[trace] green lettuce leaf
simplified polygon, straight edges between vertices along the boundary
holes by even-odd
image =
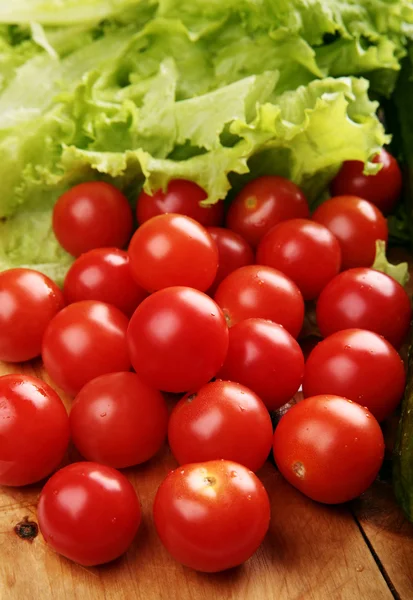
[[[313,205],[323,200],[327,184],[345,159],[363,160],[369,173],[378,167],[369,161],[388,139],[376,115],[377,104],[369,99],[368,78],[373,92],[388,94],[392,91],[407,40],[413,38],[413,7],[408,0],[132,0],[16,0],[0,3],[0,178],[3,184],[0,199],[0,267],[33,264],[60,280],[71,259],[59,249],[50,226],[53,206],[60,194],[78,182],[99,179],[110,181],[122,189],[133,204],[142,185],[148,193],[167,186],[172,177],[194,180],[208,192],[207,204],[229,197],[250,179],[262,174],[280,174],[300,184]]]
[[[376,253],[375,260],[372,266],[373,269],[380,271],[390,276],[403,286],[405,286],[409,280],[409,266],[407,262],[403,262],[396,265],[389,263],[386,256],[386,243],[381,240],[376,240]]]

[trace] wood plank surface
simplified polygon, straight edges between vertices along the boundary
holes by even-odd
[[[267,463],[259,474],[270,496],[272,508],[272,519],[269,533],[257,554],[243,566],[225,573],[214,575],[199,574],[177,564],[167,553],[158,540],[152,520],[152,503],[158,486],[166,474],[176,464],[166,447],[158,456],[146,465],[125,471],[138,493],[142,504],[143,522],[135,542],[124,557],[107,566],[85,569],[59,556],[46,546],[40,533],[32,542],[19,538],[14,529],[25,517],[36,522],[36,505],[41,485],[20,489],[0,488],[0,600],[161,600],[165,599],[194,600],[271,600],[391,600],[393,596],[349,508],[321,506],[307,499],[286,483],[273,466]],[[0,365],[0,374],[22,371],[42,377],[51,383],[39,362],[23,367]],[[406,553],[405,573],[412,573],[413,558]],[[77,460],[76,452],[71,449],[67,460]],[[400,595],[403,600],[412,599],[410,594]],[[61,393],[67,407],[71,401]],[[413,538],[408,532],[410,545]]]

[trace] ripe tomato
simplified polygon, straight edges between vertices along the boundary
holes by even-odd
[[[323,395],[305,399],[294,406],[282,417],[275,431],[273,448],[275,461],[281,473],[292,485],[314,500],[329,504],[346,502],[355,498],[365,491],[374,481],[383,462],[385,446],[380,426],[371,413],[359,405],[339,396]]]
[[[403,363],[396,351],[385,339],[375,333],[359,329],[350,329],[335,333],[318,344],[311,353],[306,363],[303,386],[303,390],[306,397],[322,394],[337,394],[368,408],[378,421],[382,421],[392,413],[399,403],[403,395],[405,384],[405,372]]]
[[[137,219],[140,225],[158,215],[169,213],[181,214],[189,217],[197,221],[204,226],[218,226],[222,224],[224,213],[224,203],[221,201],[213,205],[204,206],[200,203],[207,198],[207,194],[202,188],[192,181],[176,179],[169,182],[166,192],[160,189],[151,196],[143,191],[139,194],[137,205]]]
[[[266,265],[280,271],[289,277],[299,288],[305,300],[312,300],[318,297],[323,288],[333,277],[339,273],[341,264],[341,251],[339,243],[335,237],[326,227],[306,219],[293,219],[279,224],[269,231],[260,242],[257,251],[256,262],[261,265]]]
[[[226,223],[228,228],[238,233],[254,248],[258,245],[263,236],[275,225],[283,221],[296,218],[308,218],[310,214],[307,201],[301,190],[292,182],[282,177],[274,176],[263,176],[252,181],[245,186],[230,205],[227,216]]]
[[[217,273],[213,285],[209,288],[208,293],[212,296],[215,292],[219,284],[232,272],[241,267],[254,264],[254,254],[250,246],[241,236],[234,232],[227,229],[215,227],[210,227],[207,230],[217,245],[219,256],[219,264]]]
[[[404,340],[409,330],[412,314],[410,299],[403,287],[392,278],[376,270],[365,268],[359,268],[345,271],[333,279],[322,292],[317,303],[317,322],[322,335],[326,337],[339,330],[354,328],[365,329],[376,332],[384,337],[396,347],[400,347]]]
[[[261,319],[248,319],[239,323],[230,329],[229,336],[229,347],[227,357],[219,374],[220,378],[239,382],[254,391],[262,400],[269,410],[274,410],[284,405],[293,397],[300,387],[304,372],[304,358],[299,344],[281,325]]]
[[[0,273],[0,360],[10,362],[20,362],[32,359],[40,354],[43,335],[50,321],[64,306],[64,299],[61,291],[54,282],[44,275],[34,270],[21,268],[4,271]]]
[[[91,462],[79,462],[65,467],[52,476],[41,492],[38,507],[38,517],[40,529],[45,540],[55,551],[73,561],[85,566],[94,566],[109,562],[119,557],[128,549],[138,530],[141,519],[141,511],[139,501],[133,487],[123,474],[110,467]]]
[[[219,459],[227,459],[241,464],[255,472],[262,467],[267,458],[271,448],[273,433],[271,419],[265,406],[258,396],[247,388],[237,383],[219,380],[206,385],[194,393],[187,394],[175,407],[171,415],[168,428],[169,445],[175,457],[180,464],[184,464]]]
[[[225,359],[228,347],[228,330],[223,313],[212,299],[197,290],[184,287],[172,287],[157,292],[142,302],[135,312],[130,322],[128,332],[128,342],[132,364],[136,372],[151,386],[164,391],[177,393],[197,389],[213,378],[221,367]]]
[[[125,247],[131,235],[133,226],[133,215],[132,210],[125,196],[115,187],[109,183],[95,181],[77,185],[62,195],[55,205],[53,215],[53,227],[55,235],[61,246],[70,254],[77,256],[92,249],[104,247]]]
[[[21,486],[34,483],[49,475],[58,467],[67,449],[69,441],[69,421],[65,407],[56,392],[44,382],[34,377],[13,374],[0,377],[0,485]]]
[[[86,459],[118,468],[124,468],[145,462],[158,452],[165,440],[167,432],[168,412],[164,398],[160,392],[149,387],[134,373],[123,372],[103,375],[87,383],[77,395],[70,414],[70,423],[72,439],[79,451]]]
[[[225,278],[216,291],[214,298],[217,303],[222,309],[230,327],[243,320],[254,317],[267,319],[280,324],[296,338],[301,330],[304,318],[304,301],[298,288],[291,280],[282,273],[269,267],[252,265],[238,269]]]
[[[218,250],[215,243],[209,234],[200,224],[186,216],[175,214],[166,214],[155,217],[141,226],[133,236],[129,249],[130,262],[133,274],[139,285],[150,292],[177,285],[187,286],[204,291],[208,289],[215,279],[218,267]]]
[[[172,556],[187,567],[204,572],[218,572],[240,565],[253,555],[263,540],[269,527],[270,517],[270,505],[267,493],[261,482],[251,471],[236,463],[223,460],[191,464],[171,472],[159,487],[154,504],[154,517],[156,529],[163,544]]]
[[[336,237],[340,243],[342,254],[342,270],[354,267],[371,267],[374,261],[376,250],[376,240],[388,241],[388,229],[387,222],[382,213],[372,204],[360,198],[353,196],[338,196],[326,201],[317,208],[313,215],[313,219],[328,228]]]
[[[364,163],[360,161],[348,161],[344,162],[340,171],[331,184],[331,190],[333,195],[354,195],[369,201],[380,209],[384,214],[388,214],[394,207],[401,194],[402,186],[402,177],[401,170],[395,158],[383,148],[379,154],[372,161],[383,165],[380,171],[375,175],[363,175]]]
[[[88,252],[79,257],[73,264],[67,273],[64,284],[64,294],[67,302],[72,303],[84,300],[96,300],[114,305],[127,315],[130,316],[143,299],[147,296],[147,292],[136,283],[131,270],[127,252],[114,248],[100,248]]]
[[[95,301],[84,301],[70,305],[63,310],[50,322],[43,339],[42,355],[45,367],[52,379],[68,394],[75,395],[87,382],[103,374],[120,371],[126,371],[130,369],[130,362],[126,340],[126,334],[128,323],[127,317],[116,308],[108,304]]]

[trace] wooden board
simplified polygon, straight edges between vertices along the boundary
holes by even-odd
[[[125,472],[139,494],[143,511],[143,524],[133,545],[126,555],[110,565],[85,569],[59,556],[46,546],[40,534],[32,541],[19,538],[14,529],[26,516],[31,521],[36,522],[36,505],[41,486],[32,486],[22,489],[0,488],[0,600],[93,600],[97,599],[118,600],[159,600],[173,598],[184,600],[261,600],[275,598],[279,600],[391,600],[393,595],[349,507],[327,507],[313,503],[287,484],[271,464],[267,463],[259,474],[271,497],[272,515],[270,530],[263,545],[254,557],[243,566],[225,573],[214,575],[199,574],[177,564],[167,553],[158,540],[152,521],[152,504],[158,485],[175,463],[167,448],[146,465]],[[394,570],[404,569],[400,579],[401,599],[411,600],[413,585],[413,533],[408,526],[403,534],[406,538],[406,550],[394,557]],[[50,383],[39,362],[24,367],[0,365],[0,374],[22,371],[42,377]],[[387,556],[400,541],[383,533],[375,543],[376,552]],[[365,528],[366,535],[377,536],[376,524]],[[75,451],[71,448],[69,459],[76,459]],[[71,402],[61,393],[67,407]],[[387,527],[381,521],[380,528]]]

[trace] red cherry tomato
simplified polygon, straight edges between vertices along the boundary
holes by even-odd
[[[303,386],[304,395],[308,397],[323,394],[337,394],[368,408],[378,421],[382,421],[392,413],[399,403],[403,395],[405,384],[405,372],[403,363],[396,351],[385,339],[375,333],[359,329],[350,329],[335,333],[318,344],[311,353],[306,363]]]
[[[135,312],[130,322],[128,332],[128,342],[132,364],[136,372],[151,386],[164,391],[178,393],[199,388],[214,377],[224,362],[228,347],[228,330],[223,313],[212,299],[197,290],[184,287],[175,287],[162,290],[145,299]]]
[[[227,229],[215,227],[210,227],[207,230],[217,245],[219,256],[219,264],[217,273],[213,284],[208,291],[210,295],[214,294],[219,284],[232,272],[241,267],[253,264],[255,262],[254,258],[254,254],[250,246],[241,236],[234,232]]]
[[[209,234],[200,224],[186,216],[175,214],[166,214],[154,218],[142,225],[133,236],[129,249],[130,262],[133,274],[139,285],[150,292],[173,286],[187,286],[204,291],[208,289],[214,280],[218,269],[218,250],[215,243]]]
[[[170,473],[159,487],[154,504],[154,517],[156,529],[163,544],[172,556],[187,567],[204,572],[218,572],[240,565],[251,557],[259,547],[269,527],[270,517],[270,505],[267,493],[259,479],[250,471],[237,463],[222,460],[187,465]]]
[[[67,302],[72,303],[84,300],[95,300],[112,304],[129,316],[133,313],[136,308],[148,294],[135,281],[130,266],[127,252],[114,248],[100,248],[88,252],[79,257],[73,264],[66,275],[64,286],[64,294]]]
[[[207,194],[202,188],[192,181],[176,179],[169,182],[166,193],[161,189],[154,193],[152,196],[142,191],[139,196],[137,204],[137,219],[140,225],[158,215],[169,213],[181,214],[189,217],[197,221],[204,226],[218,226],[222,224],[224,213],[224,203],[221,201],[215,204],[205,206],[201,205],[202,201],[206,200]]]
[[[290,181],[282,177],[274,176],[264,176],[254,180],[247,184],[232,202],[228,211],[226,222],[228,228],[238,233],[254,248],[258,245],[263,236],[275,225],[283,221],[296,218],[308,218],[310,214],[307,201],[300,188]]]
[[[229,325],[232,326],[243,320],[253,317],[267,319],[280,324],[296,338],[301,330],[304,318],[304,301],[298,288],[290,279],[280,272],[265,266],[252,265],[238,269],[232,273],[220,284],[213,298],[222,309]]]
[[[105,464],[117,468],[124,468],[145,462],[158,452],[165,440],[167,432],[168,412],[164,398],[160,392],[149,387],[134,373],[123,372],[104,375],[87,383],[77,395],[70,414],[70,423],[73,442],[84,457],[89,460]]]
[[[126,371],[130,369],[130,361],[127,348],[126,337],[128,322],[127,317],[114,306],[96,301],[84,301],[68,306],[63,310],[51,321],[44,335],[42,353],[45,368],[53,380],[68,394],[75,395],[87,382],[103,374],[120,371]]]
[[[395,158],[383,148],[379,154],[372,161],[383,165],[380,171],[375,175],[363,175],[364,163],[360,161],[348,161],[344,162],[342,167],[338,174],[332,182],[331,189],[333,195],[352,195],[360,197],[370,202],[378,207],[384,214],[388,214],[394,207],[401,194],[402,188],[402,175],[401,170]]]
[[[317,208],[313,215],[314,220],[328,228],[336,237],[340,243],[342,254],[342,270],[354,267],[371,267],[374,261],[376,250],[376,240],[388,241],[388,229],[387,222],[383,215],[373,204],[354,196],[338,196],[326,201]]]
[[[123,474],[110,467],[91,462],[79,462],[65,467],[52,476],[41,492],[38,508],[38,519],[41,532],[47,544],[60,554],[73,561],[85,566],[93,566],[107,563],[121,556],[130,546],[138,530],[141,519],[141,511],[139,501],[133,487]]]
[[[104,247],[117,247],[122,248],[126,246],[132,233],[133,223],[133,215],[132,210],[125,196],[115,187],[109,183],[95,181],[77,185],[62,195],[55,205],[53,215],[53,228],[57,239],[62,247],[70,254],[77,256],[92,249]]]
[[[382,433],[378,423],[371,413],[364,408],[344,398],[332,395],[323,395],[305,399],[294,406],[282,417],[275,431],[273,448],[275,461],[282,475],[295,487],[314,500],[329,504],[346,502],[355,498],[365,491],[373,482],[378,473],[383,461],[385,445]]]
[[[43,274],[33,270],[20,268],[0,272],[0,360],[10,362],[21,362],[35,358],[40,354],[43,335],[50,321],[64,306],[63,294],[56,284]]]
[[[39,481],[54,471],[62,460],[69,444],[69,421],[65,407],[56,392],[44,382],[34,377],[13,374],[0,377],[0,485],[17,486],[27,485]]]
[[[215,381],[204,386],[194,393],[187,394],[175,407],[171,415],[168,428],[169,444],[174,455],[180,464],[185,464],[218,459],[227,459],[241,464],[255,472],[262,467],[267,458],[271,448],[273,433],[271,419],[265,405],[255,393],[240,384],[228,381]]]
[[[376,332],[384,337],[396,347],[400,347],[404,340],[409,330],[412,314],[410,299],[403,287],[392,278],[376,270],[364,268],[346,270],[333,279],[322,292],[317,303],[317,322],[322,335],[326,337],[337,331],[354,328],[365,329]]]
[[[219,374],[220,378],[239,382],[254,391],[262,400],[269,410],[274,410],[284,405],[293,397],[300,387],[304,372],[304,358],[298,342],[280,325],[261,319],[248,319],[239,323],[230,329],[229,336],[229,347],[227,357]]]
[[[305,300],[312,300],[318,297],[323,288],[333,277],[339,273],[341,264],[341,249],[338,241],[328,229],[318,223],[303,219],[294,219],[279,224],[269,231],[260,242],[257,251],[256,262],[261,265],[266,265],[280,271],[289,277],[299,288]]]

